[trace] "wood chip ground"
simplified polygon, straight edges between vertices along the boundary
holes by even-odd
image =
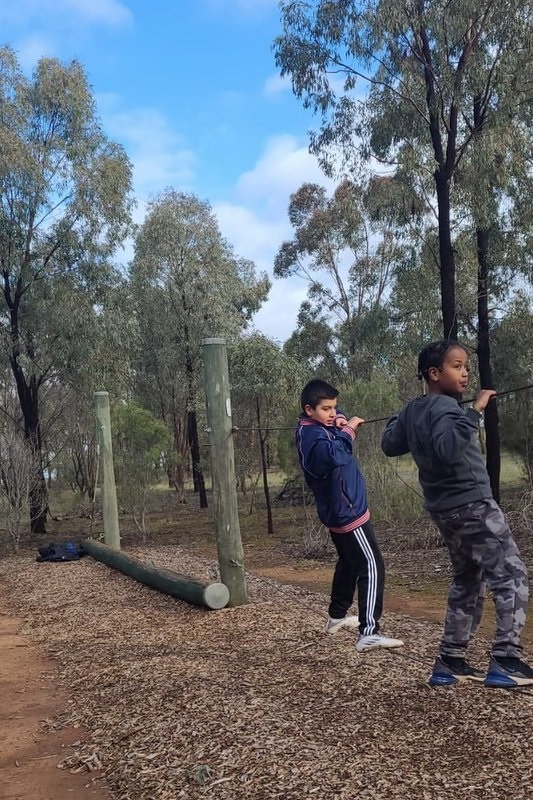
[[[118,800],[298,800],[315,798],[323,800],[529,800],[533,795],[533,690],[490,690],[478,685],[436,690],[427,685],[442,627],[386,612],[383,630],[406,641],[402,651],[356,654],[353,634],[344,631],[330,637],[323,632],[328,597],[247,574],[248,606],[211,612],[158,593],[89,558],[69,564],[36,563],[31,557],[19,557],[0,560],[0,593],[10,609],[25,621],[24,631],[58,661],[61,679],[70,692],[69,710],[61,718],[45,721],[47,726],[81,725],[88,731],[82,745],[60,764],[62,768],[104,775]],[[175,547],[131,549],[133,555],[202,580],[213,578],[213,563]],[[480,666],[487,664],[487,641],[472,645],[471,660]]]

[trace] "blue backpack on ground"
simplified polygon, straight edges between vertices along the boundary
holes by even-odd
[[[37,562],[62,562],[79,560],[85,553],[82,546],[70,541],[63,543],[57,543],[51,542],[47,545],[38,548],[39,555],[35,558]]]

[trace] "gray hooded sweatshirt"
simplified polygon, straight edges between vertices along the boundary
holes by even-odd
[[[397,456],[410,452],[418,468],[420,484],[424,494],[424,507],[430,512],[444,512],[472,502],[493,497],[487,472],[479,446],[478,431],[481,416],[474,408],[463,410],[455,399],[447,395],[430,394],[413,399],[396,415],[389,420],[382,437],[382,450],[388,456]]]

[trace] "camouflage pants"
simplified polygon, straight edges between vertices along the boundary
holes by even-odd
[[[467,645],[477,629],[481,620],[485,590],[484,581],[493,595],[496,613],[496,633],[492,648],[493,655],[513,657],[520,657],[522,649],[520,642],[521,633],[525,623],[528,598],[528,582],[527,571],[503,513],[494,499],[486,499],[444,512],[431,514],[448,547],[453,573],[453,581],[449,593],[441,651],[442,655],[464,657]]]

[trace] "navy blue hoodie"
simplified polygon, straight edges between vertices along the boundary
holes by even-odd
[[[365,481],[353,453],[353,441],[356,435],[350,427],[341,428],[326,426],[301,414],[296,431],[296,443],[300,462],[306,482],[314,495],[320,521],[332,531],[336,533],[350,532],[368,521],[370,517],[368,507]]]

